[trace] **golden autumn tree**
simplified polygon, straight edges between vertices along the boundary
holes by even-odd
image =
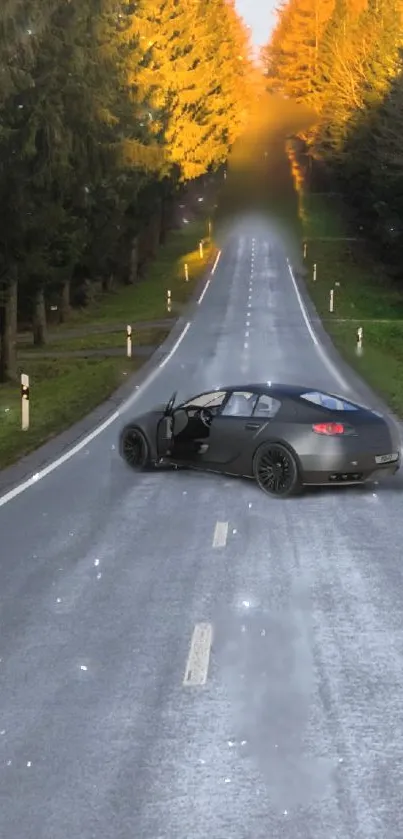
[[[325,28],[334,9],[334,0],[290,0],[278,10],[278,20],[270,44],[262,51],[262,57],[268,78],[271,79],[271,89],[275,89],[300,102],[312,99],[314,92],[313,80],[317,75],[321,41]]]
[[[401,276],[401,260],[403,251],[402,202],[403,165],[401,151],[403,100],[403,0],[335,0],[330,16],[325,8],[318,39],[312,35],[313,16],[305,14],[309,5],[305,0],[288,0],[278,11],[278,22],[270,42],[262,53],[268,86],[300,101],[305,98],[317,113],[316,123],[303,137],[310,155],[328,163],[346,197],[369,233],[372,242],[377,242],[382,256]],[[306,37],[308,20],[310,25],[310,39]]]
[[[223,140],[226,147],[223,151],[225,156],[247,121],[254,95],[256,95],[256,76],[251,57],[251,47],[248,31],[236,12],[234,0],[211,0],[205,7],[206,23],[209,34],[211,68],[214,73],[207,94],[209,101],[211,96],[212,112],[219,116],[215,131],[218,143]]]
[[[371,0],[359,15],[353,3],[340,2],[338,24],[324,46],[327,50],[328,71],[322,78],[320,121],[316,131],[316,146],[331,158],[339,160],[346,153],[345,146],[347,138],[358,124],[362,127],[365,123],[366,115],[373,107],[380,104],[397,69],[399,48],[402,43],[401,17],[398,4],[392,0]]]
[[[150,116],[151,127],[156,136],[163,137],[165,159],[179,170],[181,179],[186,180],[200,176],[211,166],[224,160],[242,117],[246,102],[245,88],[249,56],[246,32],[232,5],[222,0],[189,0],[185,3],[174,0],[139,0],[132,16],[128,33],[132,46],[130,69],[131,81],[136,91],[136,96]]]

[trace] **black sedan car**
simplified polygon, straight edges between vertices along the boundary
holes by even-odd
[[[166,405],[161,405],[134,419],[123,428],[120,435],[120,454],[130,466],[137,469],[166,464],[254,478],[263,491],[274,497],[287,497],[305,485],[359,484],[383,475],[394,475],[400,467],[400,443],[398,431],[393,422],[374,411],[335,395],[297,386],[265,383],[218,388],[193,397],[176,406],[174,394]]]

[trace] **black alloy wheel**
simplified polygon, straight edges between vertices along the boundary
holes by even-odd
[[[253,469],[255,478],[260,488],[267,494],[276,498],[285,498],[296,492],[299,487],[299,476],[297,463],[293,455],[286,447],[279,443],[268,443],[261,446],[255,456]]]
[[[128,426],[123,430],[121,438],[121,455],[128,465],[134,469],[141,469],[145,468],[149,461],[149,447],[146,438],[140,429],[132,426]]]

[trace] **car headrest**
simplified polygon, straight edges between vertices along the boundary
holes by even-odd
[[[236,415],[241,416],[246,413],[246,416],[249,412],[249,400],[245,396],[241,395],[237,395],[232,398],[229,406],[228,415]]]

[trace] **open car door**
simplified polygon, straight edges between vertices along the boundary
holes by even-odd
[[[163,458],[169,456],[170,450],[172,445],[173,433],[173,420],[174,408],[177,392],[176,390],[167,403],[164,413],[157,426],[157,438],[156,440],[158,457]]]

